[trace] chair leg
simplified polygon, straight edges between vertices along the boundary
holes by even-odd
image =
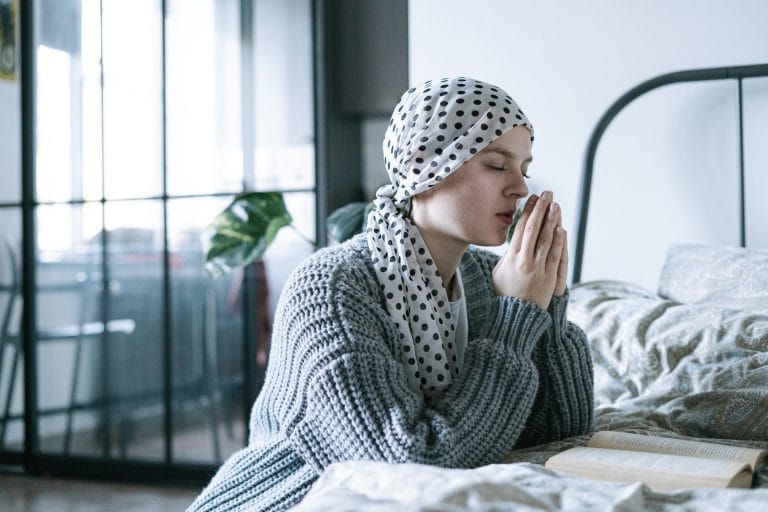
[[[216,400],[216,394],[219,389],[218,368],[218,360],[216,350],[216,295],[214,290],[208,286],[205,292],[205,302],[203,316],[205,320],[202,331],[202,378],[211,411],[211,431],[215,461],[221,461],[221,449],[219,435],[219,412]]]
[[[3,386],[3,372],[5,361],[5,354],[6,340],[4,334],[0,339],[0,390]],[[0,416],[0,448],[4,447],[5,441],[5,435],[6,424],[8,420],[7,415]],[[10,396],[12,390],[12,386],[9,381],[7,388],[7,392]],[[0,333],[1,336],[4,333]]]
[[[125,460],[127,456],[127,448],[132,431],[129,414],[125,411],[123,406],[119,406],[118,421],[118,440],[120,457]]]
[[[234,407],[231,395],[231,390],[226,386],[222,391],[222,413],[224,421],[226,435],[229,440],[234,439],[234,431],[232,418],[235,416]]]
[[[219,415],[218,406],[216,402],[216,398],[215,385],[212,384],[210,377],[204,374],[204,385],[206,386],[207,396],[210,407],[211,432],[214,452],[214,457],[216,461],[221,461],[221,449],[218,429],[219,427]]]
[[[0,449],[5,446],[6,429],[8,421],[15,383],[17,370],[19,361],[22,355],[17,345],[15,357],[12,359],[11,368],[8,384],[8,391],[4,408],[2,427],[0,429]]]
[[[67,418],[64,442],[64,454],[69,456],[71,447],[72,430],[75,404],[77,392],[77,388],[79,383],[79,375],[81,360],[82,344],[83,340],[82,336],[77,338],[75,353],[75,359],[69,397],[69,406],[67,409]]]

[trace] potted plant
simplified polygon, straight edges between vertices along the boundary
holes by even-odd
[[[213,219],[204,232],[202,239],[205,258],[205,266],[210,276],[219,277],[235,269],[244,267],[251,263],[260,259],[271,244],[280,230],[286,227],[296,229],[292,224],[292,217],[286,208],[282,193],[277,192],[245,192],[235,196],[229,204]],[[362,202],[352,202],[332,212],[325,221],[329,239],[333,242],[342,242],[364,229],[368,213],[372,207],[372,203]],[[317,242],[308,240],[316,248]],[[302,237],[307,239],[300,231],[296,230]]]

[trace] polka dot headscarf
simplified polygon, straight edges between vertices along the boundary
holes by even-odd
[[[515,102],[501,88],[476,80],[462,77],[428,81],[405,92],[392,114],[383,143],[385,163],[391,183],[378,189],[374,209],[369,215],[367,223],[367,239],[379,281],[384,291],[388,310],[398,328],[401,344],[401,358],[412,388],[423,393],[427,400],[437,398],[459,373],[455,340],[456,319],[451,317],[447,294],[438,271],[418,230],[408,218],[412,197],[434,186],[457,169],[485,146],[515,126],[524,125],[529,129],[533,141],[533,128]]]

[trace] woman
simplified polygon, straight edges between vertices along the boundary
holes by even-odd
[[[528,198],[506,253],[501,257],[469,246],[504,244],[519,199],[529,194],[525,181],[531,160],[532,126],[504,90],[466,77],[425,83],[406,92],[392,115],[383,146],[390,185],[379,189],[366,234],[314,254],[294,272],[284,288],[276,315],[266,382],[252,410],[250,444],[227,461],[189,510],[280,510],[299,502],[326,466],[341,460],[364,459],[432,464],[447,467],[472,467],[499,462],[509,450],[587,432],[592,422],[592,366],[584,332],[566,320],[567,243],[559,209],[550,192]]]

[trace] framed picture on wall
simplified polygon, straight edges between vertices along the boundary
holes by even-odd
[[[9,80],[16,80],[16,28],[17,0],[0,0],[0,79]]]

